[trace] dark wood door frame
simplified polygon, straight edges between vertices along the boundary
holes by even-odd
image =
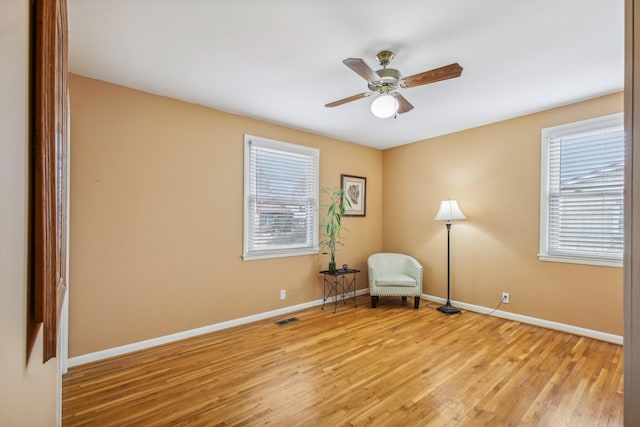
[[[624,268],[624,426],[640,426],[640,406],[636,403],[640,394],[640,224],[640,43],[636,42],[640,39],[640,0],[625,0],[625,89],[624,98],[626,149],[625,158],[625,245]]]
[[[32,23],[31,28],[32,52],[31,103],[30,214],[30,292],[31,314],[33,322],[43,322],[43,363],[56,356],[58,337],[58,323],[67,288],[67,192],[69,123],[67,61],[67,17],[66,0],[31,0]]]

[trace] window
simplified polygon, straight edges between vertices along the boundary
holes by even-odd
[[[540,252],[540,260],[601,265],[622,266],[624,232],[623,227],[624,205],[623,199],[624,177],[624,138],[623,117],[622,113],[559,126],[542,130]]]
[[[246,260],[312,254],[318,253],[318,223],[317,218],[319,153],[318,149],[265,139],[245,134],[244,161],[244,242],[243,257]]]

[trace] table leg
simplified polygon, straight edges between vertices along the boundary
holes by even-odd
[[[352,296],[355,308],[356,306],[356,273],[353,273],[351,280],[345,275],[342,276],[341,287],[342,285],[342,293],[343,303],[346,304],[346,299]]]
[[[330,299],[333,293],[334,299],[334,309],[333,313],[335,313],[337,308],[338,300],[338,288],[339,282],[337,276],[333,281],[329,280],[328,281],[325,275],[323,278],[324,283],[323,284],[323,303],[321,309],[323,310],[326,303],[327,299]]]

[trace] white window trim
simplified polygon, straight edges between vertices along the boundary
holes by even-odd
[[[585,132],[592,130],[599,129],[606,125],[618,120],[623,123],[623,113],[617,113],[609,115],[542,129],[541,134],[541,175],[540,198],[540,243],[538,257],[540,261],[546,261],[564,263],[614,267],[623,267],[623,261],[612,260],[608,260],[597,258],[561,256],[548,254],[548,224],[549,220],[548,215],[549,185],[549,146],[548,142],[550,133],[556,137],[576,133],[578,129]]]
[[[250,190],[250,153],[249,146],[251,141],[259,141],[285,149],[292,152],[308,155],[315,157],[316,176],[315,195],[316,202],[319,203],[319,162],[320,154],[319,149],[270,139],[246,134],[244,136],[244,177],[243,200],[243,260],[247,261],[276,258],[309,255],[316,255],[319,253],[318,240],[318,220],[317,205],[315,215],[316,215],[315,226],[313,230],[315,246],[312,248],[308,248],[277,250],[273,250],[256,253],[249,253],[249,218],[250,212],[248,200],[247,201]]]
[[[540,253],[539,252],[538,257],[540,261],[545,261],[563,263],[578,264],[599,266],[616,267],[623,267],[623,261],[610,261],[602,259],[589,258],[569,257],[564,257],[555,255],[551,255]]]

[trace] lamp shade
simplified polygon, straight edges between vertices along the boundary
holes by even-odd
[[[439,209],[434,219],[435,220],[444,220],[448,221],[453,220],[462,220],[466,218],[460,209],[458,205],[456,200],[446,200],[442,201]]]
[[[391,117],[396,114],[399,105],[397,100],[394,96],[386,94],[382,94],[373,101],[371,105],[371,110],[374,115],[379,118],[387,118]]]

